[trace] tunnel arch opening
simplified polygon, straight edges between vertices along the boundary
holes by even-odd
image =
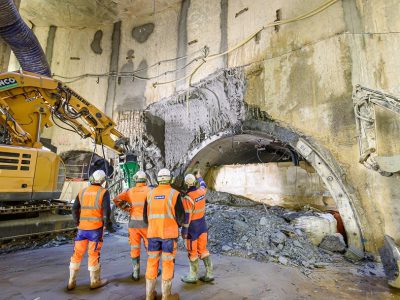
[[[244,122],[239,130],[231,130],[220,132],[207,138],[191,149],[186,156],[180,160],[180,175],[195,169],[201,169],[206,174],[212,166],[239,163],[244,164],[270,161],[271,156],[277,157],[276,161],[291,162],[296,166],[303,160],[313,167],[324,183],[335,202],[344,224],[346,232],[349,252],[357,257],[362,258],[364,254],[363,221],[362,216],[358,211],[359,207],[358,200],[352,192],[352,189],[344,179],[344,174],[339,165],[330,153],[311,139],[297,133],[289,128],[280,125],[273,121],[250,120]]]

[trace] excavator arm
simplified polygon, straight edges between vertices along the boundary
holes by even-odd
[[[376,117],[375,119],[375,105],[400,115],[400,99],[392,95],[386,94],[382,92],[367,88],[360,85],[356,85],[353,94],[353,102],[359,145],[360,157],[359,162],[366,166],[368,168],[376,171],[385,176],[390,176],[394,173],[400,171],[400,155],[389,157],[379,156],[377,152]]]
[[[44,128],[48,128],[55,125],[78,134],[83,138],[91,137],[96,144],[101,144],[119,153],[125,152],[129,141],[115,128],[117,124],[100,110],[61,82],[54,79],[27,72],[20,71],[0,74],[0,143],[18,146],[41,148],[40,136]]]

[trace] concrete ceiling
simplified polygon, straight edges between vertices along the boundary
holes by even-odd
[[[98,27],[102,25],[113,23],[120,20],[128,18],[136,18],[151,15],[155,12],[156,14],[170,7],[179,5],[182,0],[22,0],[20,10],[23,17],[31,22],[36,26],[50,26],[48,25],[71,27]]]

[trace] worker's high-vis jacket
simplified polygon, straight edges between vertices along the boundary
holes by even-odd
[[[147,224],[143,220],[143,212],[144,206],[147,196],[151,190],[145,183],[136,183],[136,186],[129,189],[125,191],[120,194],[113,200],[116,205],[122,209],[130,213],[130,218],[128,226],[130,228],[147,228]],[[125,206],[127,202],[130,206]]]
[[[207,186],[202,177],[197,178],[201,187],[197,188],[196,186],[190,187],[186,195],[183,200],[183,203],[185,211],[185,220],[183,225],[182,232],[183,236],[187,235],[187,238],[191,240],[197,240],[200,235],[208,231],[208,228],[205,220],[206,202],[206,198]]]
[[[159,186],[150,191],[145,204],[143,216],[144,220],[148,225],[148,230],[147,235],[148,239],[154,238],[167,239],[177,239],[179,234],[178,229],[182,224],[184,216],[184,210],[179,192],[174,189],[168,184],[160,184]]]
[[[73,205],[72,211],[74,220],[80,230],[92,230],[102,228],[106,224],[110,223],[110,201],[109,192],[104,188],[99,185],[94,184],[82,189],[78,194],[76,199]]]

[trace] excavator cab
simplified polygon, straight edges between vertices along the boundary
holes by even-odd
[[[18,146],[6,145],[0,145],[0,202],[32,201],[36,200],[53,199],[59,199],[65,179],[65,168],[64,164],[58,155],[46,149],[27,148]]]

